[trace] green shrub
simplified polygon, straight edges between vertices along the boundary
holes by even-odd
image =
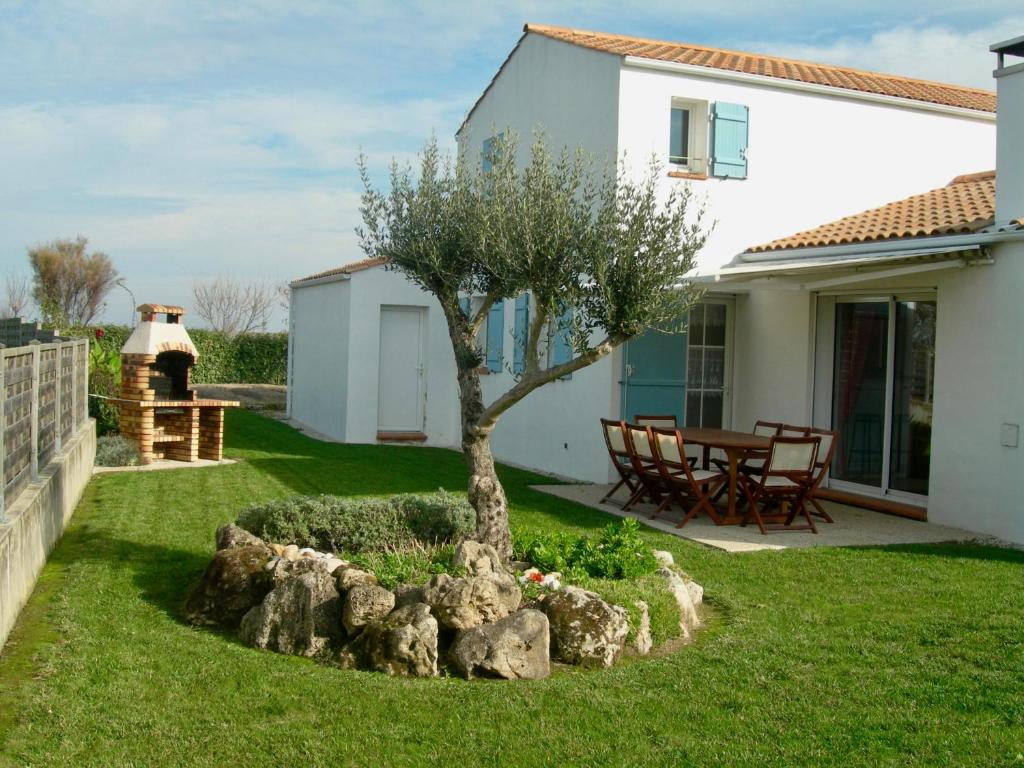
[[[115,400],[109,399],[120,397],[121,362],[119,354],[103,344],[101,339],[95,339],[90,343],[89,358],[89,392],[91,396],[88,400],[89,415],[96,420],[98,436],[112,435],[119,432],[119,410]],[[117,464],[108,466],[121,466]]]
[[[94,465],[107,467],[130,466],[137,466],[140,461],[140,454],[135,443],[119,435],[108,435],[98,437]]]
[[[586,577],[613,579],[629,579],[652,573],[658,568],[650,548],[641,538],[639,525],[635,520],[627,519],[607,526],[598,540],[566,533],[542,534],[516,530],[512,537],[515,558],[529,562],[545,573],[554,571],[561,572],[566,579],[573,581]]]
[[[397,508],[406,521],[415,538],[422,542],[439,542],[452,541],[475,530],[476,513],[468,502],[443,490],[431,494],[411,494],[395,496],[390,500]]]
[[[287,333],[250,333],[231,338],[216,332],[199,328],[187,328],[199,354],[199,359],[192,373],[192,381],[197,384],[246,383],[285,384],[287,377]],[[105,349],[119,355],[121,349],[133,330],[127,326],[103,326],[104,336],[96,342]],[[94,337],[95,328],[80,328],[69,331],[70,335]]]
[[[408,551],[418,544],[440,544],[453,541],[472,530],[475,514],[467,502],[444,492],[432,494],[410,494],[387,498],[377,497],[347,498],[332,496],[301,496],[249,506],[238,516],[238,524],[261,538],[276,542],[297,544],[349,556],[364,553],[395,553]]]

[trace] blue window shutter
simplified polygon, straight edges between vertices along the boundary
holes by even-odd
[[[514,330],[514,348],[513,371],[517,376],[525,372],[525,358],[527,341],[529,329],[529,293],[522,293],[515,299]]]
[[[712,155],[711,176],[726,178],[747,178],[748,120],[748,106],[719,102],[713,105],[712,120]]]
[[[550,368],[571,361],[573,354],[570,332],[573,314],[571,308],[566,308],[559,317],[553,337],[550,359]]]
[[[489,312],[487,324],[486,345],[487,366],[488,370],[494,373],[501,372],[503,360],[504,318],[504,300],[500,299],[492,305]]]
[[[459,300],[459,305],[464,315],[468,318],[470,315],[471,305],[471,301],[469,297],[461,297]]]

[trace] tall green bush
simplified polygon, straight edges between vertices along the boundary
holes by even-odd
[[[207,330],[190,328],[188,332],[197,348],[199,359],[193,370],[192,379],[195,384],[254,383],[284,385],[287,380],[287,333],[252,333],[230,338],[221,333]],[[118,354],[133,329],[127,326],[103,326],[105,335],[96,342],[104,349]],[[84,328],[70,334],[94,337],[95,328]]]

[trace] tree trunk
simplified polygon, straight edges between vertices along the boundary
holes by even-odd
[[[477,540],[492,545],[505,561],[511,559],[512,552],[507,503],[503,488],[496,474],[490,446],[490,433],[463,441],[463,448],[470,474],[468,490],[468,500],[477,512]]]
[[[452,340],[456,350],[462,426],[462,445],[469,472],[468,499],[477,516],[476,538],[481,542],[492,545],[503,559],[510,560],[512,552],[507,503],[503,488],[497,476],[490,445],[491,425],[480,427],[479,420],[485,409],[478,371],[467,356],[472,349],[473,338],[472,329],[451,328]]]

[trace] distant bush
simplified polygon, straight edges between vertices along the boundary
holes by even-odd
[[[641,539],[639,525],[635,520],[626,519],[607,526],[599,539],[565,533],[540,533],[517,531],[513,532],[513,551],[516,558],[530,563],[543,572],[558,572],[571,581],[587,577],[614,579],[630,579],[654,572],[658,567],[650,547]]]
[[[98,438],[94,465],[107,467],[136,466],[140,461],[140,454],[135,443],[119,435],[105,435]]]
[[[237,524],[263,539],[349,555],[372,552],[380,553],[405,551],[423,544],[448,543],[474,530],[475,513],[467,502],[443,491],[432,494],[413,494],[390,497],[347,498],[332,496],[300,496],[252,505],[240,513]]]
[[[192,382],[198,384],[242,383],[287,384],[287,333],[250,333],[231,338],[221,333],[199,328],[187,328],[199,354],[199,359],[192,373]],[[132,331],[129,326],[103,326],[104,336],[96,342],[105,349],[118,354]],[[68,334],[94,337],[95,328],[79,328]]]

